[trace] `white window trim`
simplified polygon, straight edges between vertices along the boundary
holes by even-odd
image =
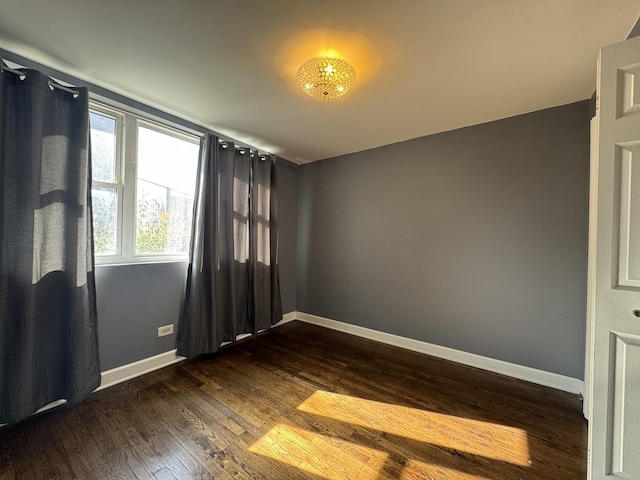
[[[117,232],[117,242],[116,255],[95,255],[95,265],[133,264],[171,262],[181,262],[188,261],[189,253],[177,254],[173,253],[163,254],[138,254],[135,250],[137,202],[137,133],[140,126],[199,145],[202,134],[198,135],[170,122],[161,122],[118,107],[114,107],[92,99],[90,103],[90,111],[116,118],[116,151],[115,184],[93,180],[92,185],[97,187],[104,186],[117,189],[118,197],[117,202],[118,206],[116,226]]]
[[[89,107],[89,111],[112,118],[116,121],[116,135],[114,175],[114,183],[92,180],[92,187],[100,187],[115,188],[117,193],[116,228],[116,253],[112,255],[95,255],[95,265],[113,263],[123,263],[122,250],[123,229],[122,226],[124,186],[123,181],[124,134],[125,120],[125,113],[121,110],[110,107],[102,103],[90,101]]]

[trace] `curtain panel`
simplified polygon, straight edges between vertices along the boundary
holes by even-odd
[[[100,384],[100,375],[93,257],[90,173],[88,94],[85,88],[79,88],[77,98],[65,91],[51,88],[49,78],[34,70],[23,70],[24,77],[3,70],[0,82],[0,423],[14,422],[59,399],[75,402],[81,400]]]
[[[231,142],[220,143],[215,135],[206,135],[201,144],[201,154],[194,206],[194,217],[185,301],[177,336],[177,355],[189,357],[217,351],[222,343],[235,341],[237,336],[244,333],[256,333],[269,327],[282,318],[277,255],[278,238],[276,176],[275,159],[244,148],[238,148]]]

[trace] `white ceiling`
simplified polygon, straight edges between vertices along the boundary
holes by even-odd
[[[0,0],[0,47],[172,113],[298,163],[303,163],[589,98],[595,89],[596,58],[600,47],[625,39],[640,14],[640,0],[157,0]],[[351,62],[358,71],[358,83],[348,95],[334,102],[317,102],[296,89],[294,75],[299,64],[327,49]]]

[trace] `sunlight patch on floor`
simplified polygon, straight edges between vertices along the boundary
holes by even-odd
[[[422,410],[398,405],[389,404],[318,390],[300,405],[297,409],[308,413],[410,439],[455,450],[459,452],[487,458],[530,468],[527,432],[519,428]]]
[[[409,459],[406,463],[399,478],[401,480],[440,480],[444,479],[457,480],[488,480],[488,477],[475,475],[461,472],[440,466],[426,463],[421,461]]]
[[[361,480],[377,480],[388,457],[386,453],[345,441],[311,432],[284,424],[278,424],[248,448],[250,452],[268,457],[300,469],[306,472],[328,479],[346,478]],[[359,466],[354,468],[354,462]]]

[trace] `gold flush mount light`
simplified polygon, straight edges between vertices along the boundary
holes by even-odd
[[[337,58],[329,57],[315,57],[304,62],[297,70],[296,79],[298,86],[308,95],[314,98],[322,100],[329,100],[336,99],[342,96],[354,85],[356,78],[356,73],[353,67],[345,61]]]

